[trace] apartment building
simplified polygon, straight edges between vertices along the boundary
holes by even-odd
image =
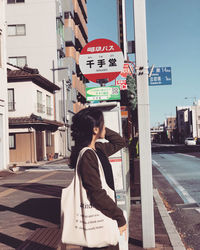
[[[192,122],[191,118],[192,116],[191,111],[191,107],[189,106],[184,106],[182,107],[178,106],[180,107],[176,107],[176,116],[177,124],[178,142],[180,143],[184,143],[186,137],[190,137],[193,136],[192,125],[191,127]]]
[[[4,0],[0,0],[0,170],[5,169],[6,169],[9,162],[8,137],[8,127],[7,96],[7,81],[6,62],[6,42],[5,44],[6,37],[6,33],[5,12],[5,2]]]
[[[176,138],[176,117],[167,117],[165,121],[165,129],[167,133],[168,140],[171,142],[175,142]]]
[[[55,133],[62,124],[55,120],[54,95],[55,91],[60,88],[41,75],[39,75],[39,70],[25,67],[22,69],[8,69],[7,75],[8,77],[8,105],[9,127],[9,141],[10,163],[22,164],[27,163],[35,163],[55,156]]]
[[[200,138],[200,100],[196,101],[198,102],[193,103],[193,105],[192,106],[184,107],[176,107],[177,117],[177,125],[179,137],[179,142],[184,142],[184,140],[187,136],[188,137]]]
[[[79,58],[79,54],[82,48],[87,42],[88,33],[87,28],[87,9],[85,0],[48,0],[44,1],[36,0],[7,0],[6,11],[6,15],[8,27],[8,35],[7,39],[8,49],[8,61],[13,65],[21,67],[27,66],[31,68],[37,68],[42,76],[46,78],[50,81],[59,86],[60,90],[55,93],[56,120],[64,124],[61,126],[55,136],[55,152],[64,156],[68,156],[71,148],[70,129],[71,119],[73,114],[83,107],[85,100],[85,91],[84,78],[81,73],[78,62]],[[68,140],[67,146],[61,143],[63,136]]]
[[[192,115],[191,120],[191,129],[193,133],[192,134],[194,138],[197,137],[195,138],[200,138],[200,100],[198,100],[196,104],[195,102],[191,107],[191,117]]]

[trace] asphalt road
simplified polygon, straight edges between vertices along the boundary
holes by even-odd
[[[185,154],[180,153],[174,154],[176,153],[161,153],[159,154],[153,154],[153,163],[157,168],[161,172],[182,198],[185,204],[192,203],[200,203],[200,158],[193,156]]]
[[[200,158],[188,154],[171,152],[161,152],[153,153],[152,158],[153,166],[154,184],[161,192],[168,208],[171,216],[186,245],[192,249],[196,250],[200,250]]]

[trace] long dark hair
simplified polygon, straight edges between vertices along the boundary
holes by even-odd
[[[101,133],[104,125],[104,119],[102,111],[97,108],[93,107],[89,107],[80,111],[76,114],[73,116],[72,121],[71,129],[72,133],[71,134],[73,139],[75,143],[74,147],[72,148],[72,152],[70,158],[70,165],[71,169],[76,167],[77,158],[79,153],[82,148],[86,147],[91,143],[93,135],[93,131],[94,127],[98,127]]]

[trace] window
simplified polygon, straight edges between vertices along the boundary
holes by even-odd
[[[8,25],[8,36],[22,36],[26,35],[26,33],[25,24],[17,24],[15,25]]]
[[[64,18],[67,19],[73,19],[73,16],[71,12],[65,12],[64,14]]]
[[[24,0],[7,0],[7,3],[10,4],[20,3],[24,3],[26,1]]]
[[[37,92],[37,112],[40,113],[44,113],[43,107],[44,107],[42,103],[42,92],[38,91]]]
[[[64,22],[63,24],[62,19],[58,18],[57,17],[56,22],[57,31],[60,37],[64,40]]]
[[[14,89],[8,89],[8,111],[15,111],[15,107],[14,94]]]
[[[16,138],[15,134],[9,134],[9,149],[16,149]]]
[[[9,63],[16,66],[21,67],[23,68],[26,64],[27,66],[27,60],[26,56],[21,56],[17,57],[9,57]]]
[[[46,111],[47,115],[52,115],[51,101],[51,97],[47,95],[46,96]]]
[[[46,131],[46,146],[52,146],[51,136],[51,132],[50,131]]]

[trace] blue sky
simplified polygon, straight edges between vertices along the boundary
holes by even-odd
[[[161,124],[167,116],[175,115],[176,110],[176,106],[184,106],[191,105],[194,101],[193,97],[200,99],[200,15],[200,0],[146,0],[147,22],[147,34],[148,56],[149,66],[154,65],[163,67],[168,66],[172,66],[172,85],[160,86],[153,86],[149,87],[150,99],[150,106],[151,126],[157,125],[159,121]],[[116,0],[87,0],[88,12],[88,21],[89,41],[99,38],[106,38],[118,43],[117,28],[117,21]],[[133,0],[126,0],[127,8],[127,36],[128,40],[134,40],[133,15]],[[134,54],[129,58],[134,61]],[[187,99],[184,97],[190,97]]]

